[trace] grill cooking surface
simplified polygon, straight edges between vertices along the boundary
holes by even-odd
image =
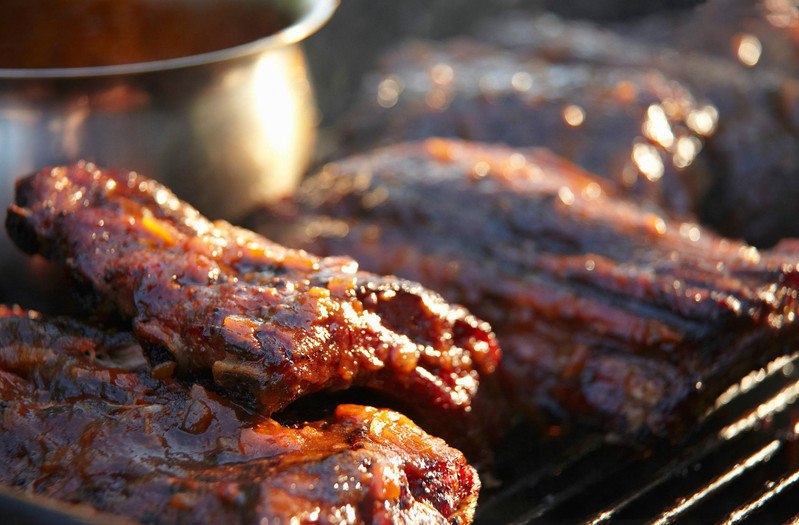
[[[565,443],[540,445],[521,436],[509,448],[519,454],[525,447],[538,448],[529,460],[543,461],[538,468],[521,475],[526,465],[513,459],[500,460],[500,469],[515,481],[485,490],[483,502],[478,507],[477,524],[576,523],[596,524],[641,523],[661,524],[672,523],[784,523],[799,524],[795,502],[799,497],[799,449],[797,443],[799,428],[799,353],[773,361],[766,367],[752,372],[722,395],[695,431],[678,446],[661,446],[653,450],[635,450],[591,434],[565,439]]]

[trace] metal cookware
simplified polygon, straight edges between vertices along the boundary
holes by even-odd
[[[303,52],[298,43],[325,23],[337,6],[337,0],[235,0],[239,2],[258,2],[289,15],[293,23],[279,32],[239,46],[191,56],[151,62],[80,68],[46,69],[0,69],[0,204],[5,205],[11,200],[13,179],[42,167],[85,159],[105,166],[136,170],[167,183],[177,194],[213,217],[235,218],[256,201],[282,196],[292,189],[307,166],[312,153],[316,115]]]

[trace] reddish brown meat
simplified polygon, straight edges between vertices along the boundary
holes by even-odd
[[[708,0],[691,11],[678,11],[645,17],[622,25],[617,29],[626,37],[651,45],[663,46],[685,53],[699,52],[735,61],[760,73],[773,69],[796,76],[799,71],[799,12],[794,4],[778,0]]]
[[[502,143],[517,147],[544,146],[589,171],[615,181],[629,192],[680,213],[694,212],[708,182],[701,170],[690,166],[714,126],[699,129],[692,119],[705,108],[680,81],[649,67],[645,60],[627,64],[622,63],[578,61],[560,63],[543,53],[518,53],[460,39],[446,42],[410,42],[396,47],[381,62],[375,73],[367,78],[357,106],[338,128],[345,151],[362,151],[380,145],[439,136]],[[635,49],[627,51],[635,57]]]
[[[480,484],[476,474],[459,452],[428,435],[399,413],[354,405],[342,405],[326,420],[286,428],[263,416],[248,415],[196,384],[189,391],[171,379],[153,379],[165,370],[149,370],[130,334],[106,334],[67,319],[44,321],[33,314],[3,310],[0,319],[0,483],[73,503],[87,503],[98,509],[149,523],[325,523],[469,523]]]
[[[486,24],[478,37],[528,59],[546,59],[553,71],[580,67],[649,68],[679,82],[707,105],[687,120],[708,137],[695,163],[683,171],[682,180],[690,181],[698,176],[705,184],[695,200],[696,207],[693,211],[705,223],[728,236],[742,237],[759,246],[771,246],[784,237],[799,237],[799,223],[794,219],[799,190],[799,147],[799,84],[797,80],[799,17],[794,7],[786,3],[755,0],[710,0],[693,10],[653,16],[620,24],[612,32],[590,23],[560,20],[552,16],[532,16],[512,13]],[[585,109],[588,115],[597,113],[591,105]]]
[[[769,246],[786,237],[799,237],[799,223],[795,220],[799,189],[799,89],[799,12],[792,3],[766,0],[710,0],[690,13],[642,20],[622,29],[625,36],[676,51],[660,54],[658,68],[679,76],[718,108],[719,132],[709,141],[706,153],[714,171],[714,184],[701,206],[702,220],[728,235],[742,236],[759,245]]]
[[[794,220],[799,191],[799,109],[799,14],[790,3],[756,0],[708,0],[698,8],[618,23],[612,29],[587,22],[562,20],[552,15],[509,12],[483,22],[471,40],[397,44],[365,80],[357,106],[338,128],[350,153],[376,146],[436,136],[505,143],[517,147],[544,146],[592,173],[615,180],[634,194],[676,212],[692,214],[726,236],[741,237],[758,246],[772,246],[782,238],[799,237],[799,221]]]
[[[359,272],[350,258],[320,258],[277,245],[255,234],[223,222],[211,223],[159,184],[134,173],[100,170],[89,163],[44,170],[17,183],[17,205],[10,208],[7,223],[11,235],[22,248],[61,260],[123,314],[134,319],[134,332],[155,363],[174,358],[179,376],[208,377],[225,392],[269,415],[309,392],[360,385],[384,391],[414,407],[418,416],[441,426],[467,414],[481,374],[492,373],[500,353],[488,325],[472,317],[462,308],[446,304],[439,296],[411,282]]]
[[[720,237],[694,223],[678,221],[655,209],[646,209],[618,197],[618,188],[542,150],[514,150],[502,147],[437,139],[390,147],[330,164],[304,184],[293,203],[285,203],[256,219],[260,230],[286,244],[330,254],[351,253],[368,269],[417,279],[492,322],[504,351],[499,373],[509,391],[525,408],[547,407],[557,413],[587,416],[605,426],[628,433],[676,435],[680,427],[697,419],[711,400],[739,374],[785,350],[783,344],[797,340],[796,308],[799,254],[784,250],[761,253],[745,244]]]

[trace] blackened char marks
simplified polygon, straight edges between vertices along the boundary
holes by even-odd
[[[741,373],[785,350],[797,338],[796,307],[799,249],[787,242],[777,250],[762,252],[741,242],[720,237],[694,223],[677,220],[664,212],[623,199],[616,185],[585,172],[540,149],[521,150],[452,140],[433,139],[384,148],[329,164],[304,184],[296,197],[253,216],[254,228],[288,245],[330,255],[347,254],[357,258],[367,270],[403,276],[440,291],[447,300],[463,304],[492,324],[504,351],[499,373],[507,392],[527,411],[543,406],[559,414],[586,417],[622,432],[673,436],[702,413],[711,399]]]
[[[131,335],[107,333],[68,319],[43,319],[36,314],[0,306],[0,484],[75,503],[86,503],[104,511],[149,523],[210,523],[251,524],[293,521],[331,523],[470,523],[481,482],[461,453],[420,430],[413,422],[396,412],[355,405],[341,405],[325,420],[285,427],[266,417],[250,415],[198,385],[188,389],[170,378],[154,379]]]
[[[164,348],[176,362],[177,373],[191,378],[211,374],[216,387],[270,414],[304,395],[325,389],[345,389],[352,385],[378,388],[415,405],[420,418],[438,421],[467,414],[481,375],[492,373],[500,354],[490,327],[459,307],[450,307],[435,294],[410,282],[360,272],[350,258],[320,258],[301,251],[287,249],[258,235],[221,221],[211,222],[159,184],[135,173],[102,170],[90,164],[80,164],[43,170],[17,182],[17,204],[10,207],[7,221],[13,238],[44,255],[62,261],[118,311],[133,319],[135,336],[161,360]],[[468,333],[469,337],[453,337],[453,332]],[[404,326],[402,316],[413,324]],[[394,313],[395,303],[403,315]]]

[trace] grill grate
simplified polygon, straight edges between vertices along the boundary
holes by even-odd
[[[592,524],[647,523],[655,525],[693,523],[739,524],[760,523],[787,523],[799,525],[799,439],[799,353],[772,361],[764,368],[753,371],[719,397],[698,427],[679,447],[659,446],[657,450],[638,450],[612,443],[592,435],[535,454],[539,458],[550,456],[562,459],[546,462],[532,473],[513,478],[513,482],[489,490],[478,509],[477,524],[579,523]]]

